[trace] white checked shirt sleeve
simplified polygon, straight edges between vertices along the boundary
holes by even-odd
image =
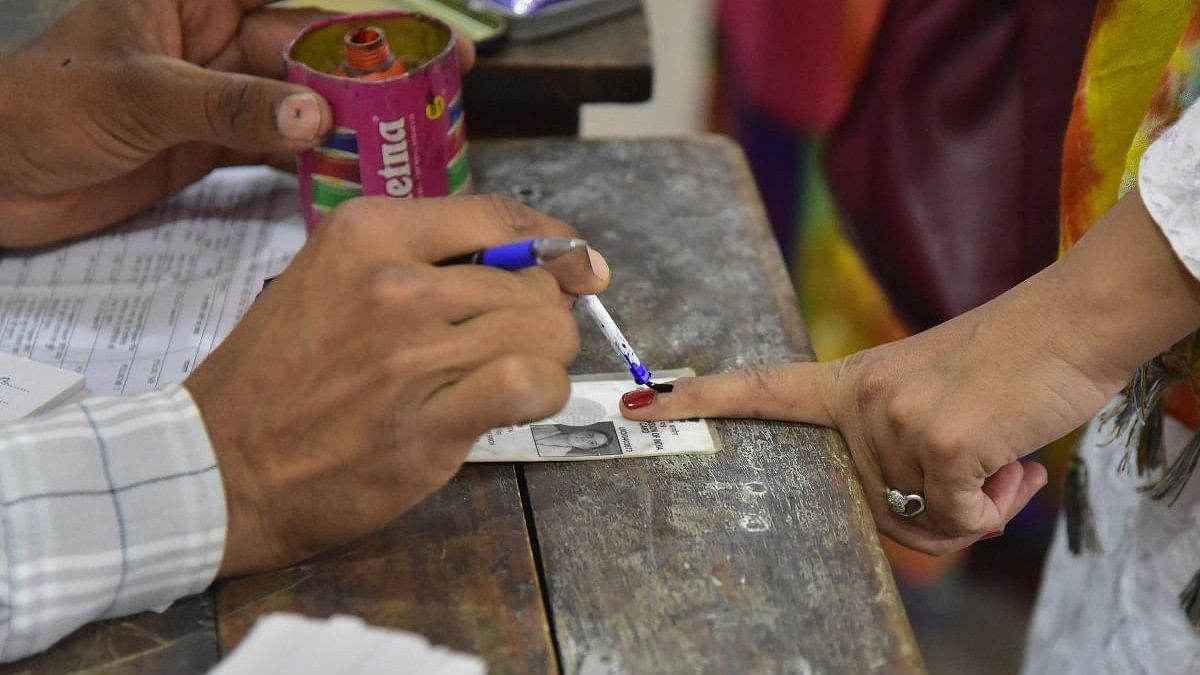
[[[1139,167],[1138,184],[1142,199],[1149,213],[1160,227],[1177,255],[1194,277],[1200,278],[1200,105],[1191,105],[1177,122],[1152,143],[1143,155]]]
[[[226,520],[224,493],[214,454],[199,412],[186,389],[178,384],[153,393],[130,397],[94,397],[35,418],[0,427],[0,660],[9,661],[43,650],[89,621],[151,609],[162,610],[177,598],[202,591],[213,581],[223,554]]]

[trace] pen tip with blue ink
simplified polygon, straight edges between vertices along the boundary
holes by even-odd
[[[477,264],[514,271],[542,264],[580,250],[587,250],[587,241],[579,238],[565,238],[559,239],[543,238],[508,243],[442,261],[441,265],[462,264]],[[669,391],[672,385],[659,385],[652,382],[652,373],[644,365],[599,299],[594,295],[582,295],[577,302],[593,319],[615,352],[626,364],[636,384],[661,392]]]
[[[634,351],[604,306],[595,295],[584,295],[579,297],[577,305],[582,307],[592,318],[603,334],[616,354],[625,362],[634,381],[639,385],[653,386],[651,380],[652,374]]]
[[[636,384],[641,385],[651,385],[652,374],[642,363],[633,363],[630,367],[630,372]]]

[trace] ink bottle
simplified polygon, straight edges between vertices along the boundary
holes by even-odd
[[[406,73],[404,62],[393,53],[383,30],[374,26],[366,26],[353,29],[347,32],[343,40],[344,48],[344,61],[338,66],[337,75],[364,80],[382,80]]]

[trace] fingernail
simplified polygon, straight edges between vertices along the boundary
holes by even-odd
[[[290,140],[299,141],[311,141],[317,139],[321,131],[322,117],[319,102],[315,95],[308,93],[299,93],[290,95],[283,99],[278,107],[276,114],[277,129],[282,136]]]
[[[1001,536],[1003,533],[1002,529],[1001,531],[996,531],[988,533],[980,537],[980,541],[992,539]]]
[[[658,393],[652,389],[638,389],[626,393],[621,397],[621,401],[624,406],[630,409],[637,409],[646,407],[654,403]]]
[[[602,280],[608,281],[611,275],[611,270],[604,256],[594,249],[588,247],[589,262],[595,275]]]

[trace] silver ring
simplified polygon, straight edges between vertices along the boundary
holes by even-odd
[[[902,517],[909,518],[915,517],[925,510],[925,501],[923,496],[919,492],[905,493],[893,488],[887,488],[885,491],[885,497],[891,509],[898,515]]]

